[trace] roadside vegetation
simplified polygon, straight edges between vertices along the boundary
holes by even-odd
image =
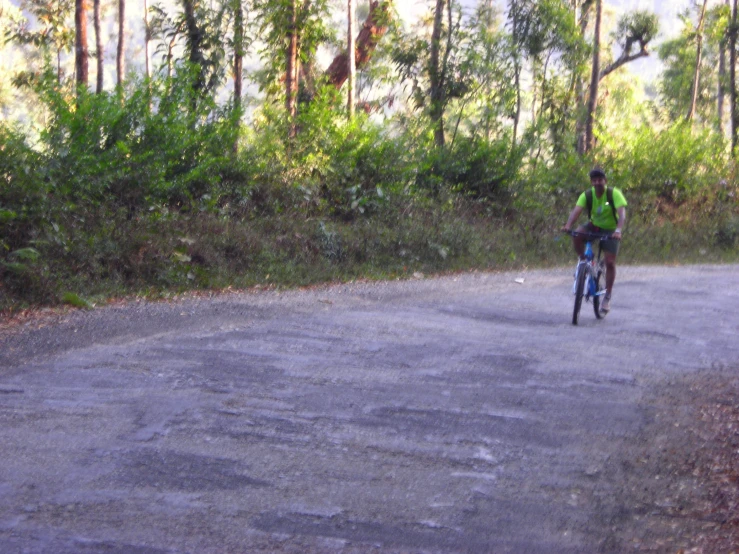
[[[329,4],[276,2],[255,2],[252,26],[240,24],[241,2],[223,4],[219,19],[198,3],[196,12],[169,13],[157,6],[149,36],[164,46],[161,67],[151,75],[120,74],[114,90],[89,90],[86,71],[64,79],[59,64],[71,51],[61,11],[48,33],[32,37],[18,14],[6,34],[7,43],[28,53],[28,67],[13,75],[15,96],[3,88],[0,105],[21,115],[0,120],[0,311],[7,313],[30,306],[67,304],[84,307],[125,295],[165,296],[188,290],[270,286],[289,287],[362,278],[385,279],[472,269],[498,270],[570,264],[570,242],[558,233],[595,163],[608,169],[610,184],[623,188],[629,203],[623,263],[719,263],[739,260],[739,214],[737,168],[724,124],[730,112],[718,106],[714,92],[727,76],[711,65],[726,48],[731,15],[723,7],[709,12],[704,42],[699,41],[688,12],[685,33],[664,48],[665,72],[658,97],[646,98],[642,86],[619,68],[633,58],[632,44],[646,45],[656,32],[657,19],[640,11],[613,23],[612,41],[623,45],[624,55],[603,65],[593,103],[588,103],[586,82],[600,45],[593,35],[595,2],[575,12],[557,0],[537,3],[513,2],[504,20],[487,1],[464,15],[456,2],[440,2],[413,31],[396,25],[386,2],[372,2],[365,14],[372,40],[356,47],[374,49],[372,61],[361,59],[355,115],[347,107],[343,75],[320,76],[315,68],[317,48],[343,48],[334,33],[322,23]],[[235,61],[251,48],[264,64],[249,77],[260,89],[259,97],[242,98],[237,79],[227,100],[222,96],[227,74],[243,79]],[[285,23],[287,5],[308,10],[293,27]],[[703,51],[702,73],[687,61],[697,46]],[[685,93],[690,83],[701,85],[695,98]],[[227,42],[202,41],[202,37],[231,36]],[[520,83],[524,72],[534,78],[528,89]],[[267,47],[261,50],[245,39],[247,35]],[[522,20],[540,25],[521,28]]]
[[[48,99],[52,112],[40,149],[19,131],[3,127],[0,172],[5,183],[0,193],[0,308],[7,310],[28,305],[70,302],[75,297],[98,303],[106,297],[133,294],[156,295],[187,290],[262,285],[291,286],[359,278],[405,278],[414,274],[476,269],[507,269],[568,264],[572,256],[569,241],[557,232],[586,182],[594,157],[607,168],[612,182],[624,189],[631,206],[622,259],[626,263],[736,262],[739,227],[735,166],[728,156],[717,156],[711,137],[680,124],[657,133],[644,126],[607,143],[592,157],[565,154],[535,165],[524,157],[525,144],[511,151],[507,137],[496,143],[464,138],[447,151],[437,151],[428,135],[407,130],[392,135],[364,116],[350,122],[331,120],[333,106],[316,106],[300,118],[301,134],[286,141],[284,120],[268,116],[241,138],[238,154],[232,154],[233,126],[210,113],[146,112],[145,84],[122,105],[115,95],[85,95],[71,103],[58,96]],[[166,98],[152,99],[161,107]]]

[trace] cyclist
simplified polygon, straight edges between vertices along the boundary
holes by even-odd
[[[578,232],[596,232],[611,233],[612,239],[601,241],[601,246],[604,253],[606,268],[606,293],[601,303],[600,311],[604,314],[609,313],[612,291],[616,276],[616,260],[622,235],[622,230],[626,221],[626,200],[623,194],[619,189],[608,187],[606,175],[602,168],[596,167],[589,174],[592,187],[580,195],[575,206],[562,230],[568,232],[584,210],[588,212],[589,222],[577,228]],[[584,256],[585,242],[582,236],[573,236],[573,247],[582,260]]]

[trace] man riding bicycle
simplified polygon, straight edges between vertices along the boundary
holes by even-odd
[[[606,268],[606,293],[601,305],[600,311],[605,315],[610,309],[610,302],[616,275],[616,260],[622,235],[622,230],[626,221],[626,200],[623,194],[619,189],[607,187],[607,180],[605,172],[600,168],[595,168],[589,172],[592,187],[580,195],[575,206],[562,230],[568,232],[584,210],[588,212],[589,222],[579,227],[577,231],[583,233],[593,232],[610,233],[612,239],[600,241],[604,253]],[[573,246],[581,260],[584,256],[585,245],[583,237],[576,235],[573,239]]]

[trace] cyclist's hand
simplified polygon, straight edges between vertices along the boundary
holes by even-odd
[[[570,229],[570,227],[566,224],[561,227],[561,232],[565,233],[569,233]]]
[[[622,236],[621,231],[617,230],[612,233],[611,238],[615,240],[621,240]]]

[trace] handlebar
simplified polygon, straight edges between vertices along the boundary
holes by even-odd
[[[609,240],[613,238],[612,233],[585,232],[575,231],[570,230],[568,231],[563,231],[564,233],[574,237],[583,237],[586,241],[603,240]]]

